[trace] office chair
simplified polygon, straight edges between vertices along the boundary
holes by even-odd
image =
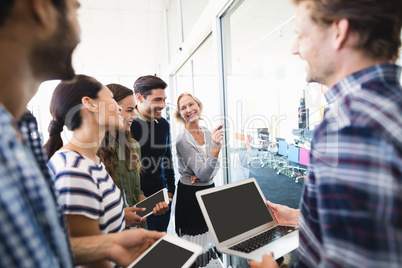
[[[299,164],[303,166],[306,166],[306,168],[299,167],[298,169],[299,171],[296,178],[295,182],[298,183],[298,180],[301,179],[305,179],[305,178],[307,174],[307,166],[309,166],[310,160],[310,150],[303,148],[299,148]]]
[[[281,174],[282,173],[286,175],[287,174],[288,162],[288,158],[287,160],[288,154],[288,144],[284,139],[280,139],[278,143],[278,156],[280,156],[276,158],[275,165],[274,169],[278,168],[278,170],[277,174]]]
[[[294,137],[294,140],[296,145],[300,143],[303,143],[303,138],[304,130],[302,129],[294,129],[293,128],[292,133]]]
[[[271,168],[275,168],[276,164],[276,158],[278,154],[278,142],[269,142],[269,144],[266,152],[261,153],[261,158],[262,164],[261,162],[261,167],[267,166]]]
[[[263,164],[262,163],[262,161],[258,154],[257,152],[257,156],[251,156],[251,150],[254,149],[258,149],[256,150],[260,151],[262,147],[261,144],[256,143],[258,144],[253,143],[253,139],[252,139],[251,135],[247,135],[247,152],[249,152],[250,156],[248,163],[249,166],[251,163],[251,161],[258,160],[259,160],[259,165]]]
[[[258,134],[258,138],[263,148],[262,149],[266,151],[267,151],[269,144],[269,136],[270,134],[268,128],[263,128],[259,130]]]
[[[313,134],[314,130],[305,129],[304,131],[304,135],[303,136],[305,140],[310,141],[311,141]]]
[[[293,178],[297,177],[297,173],[295,172],[295,168],[298,169],[298,166],[290,165],[292,163],[299,163],[299,147],[294,146],[296,145],[291,144],[290,146],[289,144],[288,156],[289,166],[288,164],[288,169],[291,168],[292,170],[293,171],[289,171],[289,176]]]

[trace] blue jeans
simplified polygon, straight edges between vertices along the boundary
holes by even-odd
[[[153,215],[153,214],[147,217],[147,220],[148,230],[153,230],[162,232],[166,232],[170,220],[171,210],[171,203],[169,203],[169,211],[162,215],[157,216]]]

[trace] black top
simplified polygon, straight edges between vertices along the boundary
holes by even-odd
[[[174,170],[171,150],[170,127],[166,119],[163,118],[151,121],[149,122],[138,118],[132,122],[131,129],[132,137],[140,143],[141,151],[141,162],[143,171],[141,173],[141,189],[144,193],[145,196],[149,196],[163,188],[167,188],[170,193],[175,194],[175,185]]]

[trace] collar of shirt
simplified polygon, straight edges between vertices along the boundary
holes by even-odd
[[[371,83],[378,81],[380,81],[383,83],[391,82],[393,83],[400,80],[401,67],[397,65],[389,63],[384,63],[382,64],[378,64],[359,71],[352,74],[346,77],[325,92],[325,98],[329,104],[346,96],[357,91],[361,90],[363,84],[368,81]]]
[[[153,122],[159,123],[157,119],[156,118],[150,119],[145,118],[144,116],[140,114],[137,108],[137,105],[134,110],[135,114],[137,115],[138,119],[148,122],[155,121]]]

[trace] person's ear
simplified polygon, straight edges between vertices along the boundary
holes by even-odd
[[[135,95],[137,103],[138,104],[143,103],[144,99],[144,98],[140,93],[136,93]]]
[[[92,112],[98,112],[98,107],[97,103],[94,103],[92,99],[88,97],[83,97],[81,101],[84,107],[88,110]]]
[[[58,12],[52,1],[46,0],[32,0],[28,1],[30,4],[30,9],[32,13],[33,18],[39,23],[44,26],[52,28],[55,28],[57,25]]]
[[[337,50],[341,49],[345,44],[349,34],[350,34],[350,32],[349,21],[346,19],[341,19],[338,21],[334,22],[335,31],[334,42],[334,48]]]

